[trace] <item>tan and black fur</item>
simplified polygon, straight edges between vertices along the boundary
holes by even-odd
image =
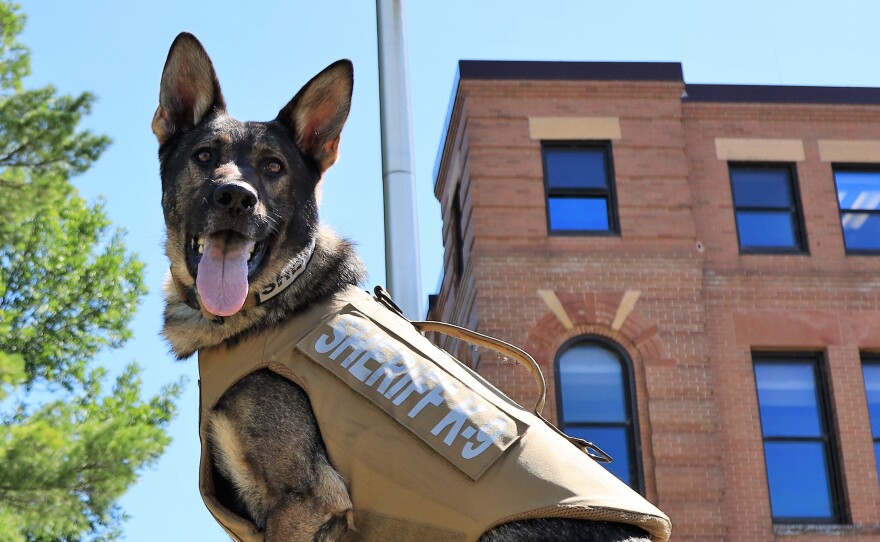
[[[318,223],[317,191],[323,172],[336,161],[342,128],[349,111],[353,81],[352,64],[345,59],[332,64],[306,84],[271,122],[242,122],[228,116],[213,65],[201,45],[192,35],[183,33],[173,42],[162,76],[159,105],[151,126],[159,141],[163,207],[167,230],[166,253],[172,265],[165,289],[166,305],[163,333],[177,356],[184,359],[199,350],[234,342],[254,332],[282,324],[284,320],[345,287],[363,281],[364,270],[350,243]],[[211,415],[210,437],[216,453],[212,460],[218,495],[225,507],[250,520],[263,532],[267,542],[356,540],[356,517],[344,481],[329,464],[308,397],[298,386],[266,369],[249,375],[230,388]],[[231,250],[249,241],[254,250],[247,267],[248,288],[258,292],[276,279],[314,240],[315,250],[304,272],[289,288],[262,305],[246,305],[234,313],[219,318],[195,306],[189,297],[197,290],[200,240],[209,236]],[[496,527],[482,537],[483,542],[539,540],[556,541],[648,541],[643,531],[634,527],[560,519],[527,521]]]

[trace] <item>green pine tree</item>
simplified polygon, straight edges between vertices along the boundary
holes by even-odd
[[[17,5],[0,1],[0,201],[16,203],[0,206],[0,539],[10,542],[61,542],[114,540],[119,536],[124,514],[116,503],[144,466],[156,461],[170,440],[165,431],[174,413],[174,400],[180,395],[181,383],[168,385],[156,396],[143,400],[138,366],[132,363],[108,386],[106,371],[91,362],[102,348],[118,348],[130,337],[129,322],[144,291],[142,263],[126,251],[121,230],[112,231],[101,204],[89,205],[79,197],[68,179],[88,169],[110,142],[108,138],[77,129],[80,119],[89,112],[94,99],[88,92],[77,96],[59,95],[53,87],[25,90],[21,81],[29,72],[29,52],[17,39],[25,20]]]

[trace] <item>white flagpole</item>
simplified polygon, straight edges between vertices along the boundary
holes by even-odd
[[[406,316],[412,319],[423,319],[424,315],[422,305],[420,259],[415,185],[411,107],[403,0],[377,0],[377,19],[380,110],[383,170],[387,283],[389,291]]]

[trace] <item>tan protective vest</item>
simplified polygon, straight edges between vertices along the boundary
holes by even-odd
[[[629,523],[645,529],[654,541],[667,542],[672,526],[666,515],[603,468],[536,415],[523,409],[486,381],[423,337],[409,322],[384,307],[363,291],[352,287],[281,326],[248,339],[231,348],[221,347],[199,352],[201,407],[200,423],[201,453],[200,489],[206,505],[225,530],[238,542],[263,542],[263,535],[249,522],[227,511],[213,496],[207,423],[211,409],[236,381],[259,368],[268,368],[299,384],[309,396],[331,464],[348,483],[354,507],[356,524],[361,542],[417,541],[421,542],[474,541],[492,527],[515,520],[556,517]]]

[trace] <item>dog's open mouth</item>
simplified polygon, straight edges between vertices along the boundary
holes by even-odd
[[[192,237],[187,248],[187,257],[191,270],[196,275],[196,288],[203,307],[211,313],[220,316],[230,316],[241,310],[247,297],[249,286],[249,278],[258,268],[266,253],[268,243],[251,240],[232,230],[224,230],[201,237]]]

